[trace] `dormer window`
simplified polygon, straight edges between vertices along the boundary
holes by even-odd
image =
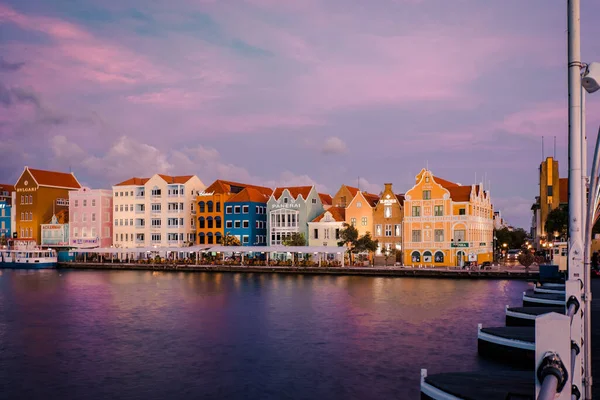
[[[284,204],[287,204],[288,203],[288,199],[286,198],[283,199]]]

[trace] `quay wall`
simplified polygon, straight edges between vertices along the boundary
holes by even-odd
[[[476,270],[472,271],[455,269],[435,268],[364,267],[308,267],[272,266],[212,265],[139,264],[129,263],[82,263],[62,262],[57,265],[59,269],[87,270],[91,269],[100,270],[137,270],[160,271],[196,272],[235,273],[269,273],[320,275],[337,275],[409,277],[417,277],[455,279],[491,279],[502,280],[506,279],[525,280],[536,280],[539,276],[537,271],[533,272],[498,270]]]

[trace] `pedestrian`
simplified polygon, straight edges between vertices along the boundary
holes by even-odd
[[[599,256],[598,251],[595,251],[592,256],[591,261],[591,266],[592,270],[597,270],[598,268]]]

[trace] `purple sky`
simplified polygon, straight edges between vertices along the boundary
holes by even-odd
[[[552,155],[553,136],[557,136],[557,153],[563,177],[567,170],[566,2],[542,0],[379,0],[375,2],[347,0],[248,0],[244,1],[190,0],[0,0],[0,182],[14,183],[24,166],[74,171],[83,184],[104,188],[132,176],[148,176],[154,173],[196,174],[208,185],[216,177],[269,185],[314,184],[333,195],[342,183],[353,184],[378,193],[386,182],[393,182],[395,191],[406,192],[414,183],[414,177],[426,164],[438,176],[465,184],[488,179],[494,203],[511,225],[530,227],[530,207],[538,190],[537,168],[541,159],[541,137],[546,136],[546,155]],[[600,61],[600,26],[600,2],[582,2],[582,61]],[[600,120],[600,95],[588,97],[588,130],[593,140]]]

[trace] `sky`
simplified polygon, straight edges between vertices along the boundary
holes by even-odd
[[[410,190],[420,169],[427,167],[437,176],[463,184],[485,182],[495,207],[511,225],[530,229],[532,204],[538,192],[538,168],[543,156],[557,155],[561,176],[567,176],[567,57],[566,2],[553,0],[360,0],[0,0],[0,183],[15,183],[24,167],[74,172],[82,184],[94,188],[107,188],[132,176],[147,177],[155,174],[196,174],[207,185],[218,178],[271,186],[316,185],[320,191],[332,194],[344,183],[378,194],[388,181],[399,194]],[[600,2],[582,2],[582,61],[600,60],[600,29]],[[600,118],[600,96],[587,96],[587,120],[590,160]]]

